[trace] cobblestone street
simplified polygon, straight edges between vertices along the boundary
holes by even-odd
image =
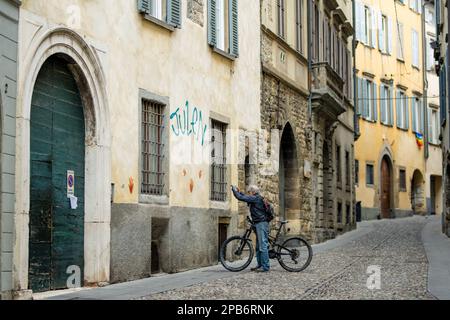
[[[154,300],[177,299],[183,300],[212,299],[315,299],[434,299],[433,295],[427,292],[427,278],[428,262],[422,241],[421,234],[427,220],[421,216],[408,219],[373,221],[373,230],[360,238],[341,247],[324,252],[315,255],[309,269],[299,274],[286,272],[276,262],[272,261],[273,267],[269,274],[242,273],[229,278],[212,281],[185,288],[148,296],[142,299]],[[367,286],[367,281],[370,275],[366,272],[370,266],[381,266],[381,290],[370,290]]]

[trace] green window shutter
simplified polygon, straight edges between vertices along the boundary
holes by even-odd
[[[181,4],[181,0],[167,0],[167,23],[177,28],[181,28],[181,18],[182,16],[181,11],[182,9]]]
[[[411,102],[412,116],[412,130],[413,132],[417,132],[416,122],[417,116],[417,111],[416,102],[414,97],[410,98]]]
[[[420,117],[419,116],[420,121],[419,125],[420,127],[419,129],[421,134],[424,134],[425,118],[425,113],[424,106],[421,100],[420,99],[418,103],[419,107]],[[431,119],[427,120],[430,121],[430,120]]]
[[[387,119],[387,107],[386,109],[387,104],[384,87],[383,85],[380,85],[379,90],[380,88],[380,110],[381,118],[380,116],[381,123],[385,124],[388,122]]]
[[[217,43],[217,26],[216,19],[217,21],[216,12],[216,0],[208,0],[208,44],[212,46],[216,47]]]
[[[138,0],[138,10],[140,13],[151,14],[152,14],[153,10],[153,0]]]
[[[238,57],[239,53],[239,46],[238,25],[238,0],[229,0],[229,25],[231,30],[230,35],[230,52],[233,56]]]
[[[363,99],[362,101],[363,96],[362,93],[362,79],[358,77],[357,78],[357,97],[356,101],[357,111],[356,111],[358,116],[360,116],[362,111]]]
[[[394,125],[394,112],[393,107],[394,95],[394,91],[392,87],[390,87],[389,90],[390,94],[389,95],[389,102],[388,100],[389,106],[389,125]]]
[[[409,106],[409,101],[408,96],[407,98],[405,94],[404,102],[405,104],[405,125],[404,129],[409,130],[410,126]]]
[[[374,81],[372,84],[373,88],[372,93],[373,91],[373,96],[371,101],[372,111],[372,120],[376,122],[378,122],[378,92],[377,85]]]
[[[368,100],[367,101],[368,95],[367,88],[367,84],[365,79],[361,79],[362,87],[362,117],[365,119],[367,119],[368,114],[367,110],[367,106]]]
[[[396,116],[397,120],[396,123],[398,128],[402,128],[402,115],[401,117],[402,100],[401,95],[399,91],[397,91],[396,96]]]

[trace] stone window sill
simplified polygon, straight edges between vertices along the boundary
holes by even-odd
[[[173,32],[175,31],[175,27],[163,21],[148,14],[145,14],[144,17],[147,20],[163,28],[169,30],[167,31]]]
[[[212,47],[212,51],[232,61],[235,61],[236,59],[236,57],[235,56],[228,53],[216,47]]]
[[[159,196],[150,195],[146,195],[140,194],[139,197],[139,203],[142,204],[164,205],[169,205],[169,197],[165,195]]]

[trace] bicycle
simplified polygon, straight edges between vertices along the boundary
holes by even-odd
[[[311,246],[306,240],[300,237],[290,237],[281,244],[279,242],[283,226],[289,223],[288,221],[280,221],[278,230],[275,237],[269,235],[269,258],[273,260],[277,259],[280,264],[286,271],[293,272],[300,272],[306,269],[312,261],[313,253]],[[228,239],[223,243],[220,249],[220,261],[224,268],[232,272],[239,272],[244,270],[249,266],[253,259],[254,255],[254,248],[250,237],[253,231],[256,235],[256,229],[252,220],[247,216],[247,221],[250,225],[243,236],[235,236]],[[303,264],[300,259],[305,260]]]

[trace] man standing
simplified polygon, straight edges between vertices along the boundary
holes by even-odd
[[[250,186],[248,189],[248,195],[245,195],[238,190],[235,186],[232,186],[232,190],[235,197],[239,200],[247,203],[249,207],[252,219],[256,229],[257,241],[256,247],[257,267],[252,269],[252,271],[259,272],[269,272],[270,268],[269,255],[268,251],[269,245],[269,224],[266,213],[264,200],[260,193],[258,186]]]

